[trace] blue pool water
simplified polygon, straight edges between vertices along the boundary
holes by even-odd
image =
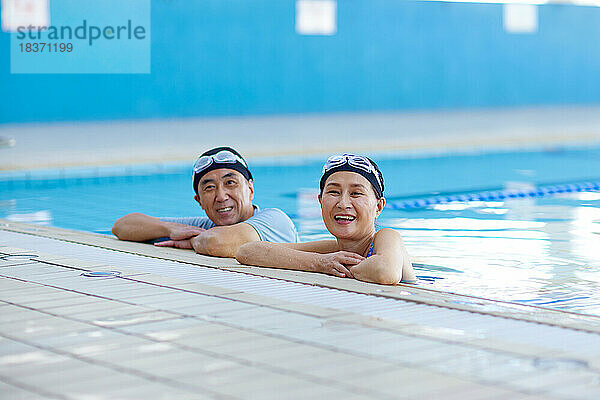
[[[497,201],[462,201],[411,210],[385,210],[378,221],[379,225],[396,228],[403,234],[409,252],[415,259],[421,285],[439,290],[548,307],[600,316],[600,192],[569,193],[538,198],[513,199]],[[108,233],[115,219],[129,212],[138,211],[157,216],[201,215],[202,211],[193,200],[190,165],[177,164],[59,171],[15,172],[0,174],[0,218],[103,233]],[[449,195],[501,190],[529,190],[538,185],[549,185],[600,180],[600,147],[588,148],[557,148],[523,152],[402,157],[390,155],[374,155],[384,174],[387,200],[391,203],[440,195]],[[266,160],[251,162],[256,188],[255,202],[262,207],[280,207],[292,217],[304,241],[328,236],[320,217],[316,194],[322,159]]]

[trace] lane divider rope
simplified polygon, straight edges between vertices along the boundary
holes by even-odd
[[[511,190],[491,191],[445,196],[435,196],[402,201],[388,202],[386,208],[397,210],[415,209],[424,208],[432,205],[471,201],[496,201],[508,199],[531,198],[547,197],[552,195],[564,193],[583,192],[600,191],[600,182],[585,182],[571,184],[542,186],[529,190]]]

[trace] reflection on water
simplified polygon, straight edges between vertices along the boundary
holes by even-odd
[[[462,273],[462,271],[446,267],[433,265],[429,264],[423,264],[415,262],[413,262],[413,268],[417,271],[421,270],[424,271],[436,271],[447,272],[458,273]]]
[[[44,225],[52,225],[52,216],[50,210],[42,210],[30,213],[15,213],[6,215],[4,218],[10,221],[17,222],[31,223],[35,224]]]
[[[600,315],[600,193],[574,193],[540,199],[513,199],[501,202],[460,202],[434,206],[417,211],[384,211],[378,222],[379,226],[396,228],[402,233],[408,250],[415,261],[414,265],[421,285],[444,291],[590,314]],[[320,219],[316,201],[311,206],[305,194],[302,203],[303,215],[310,216],[296,220],[303,241],[329,237]]]

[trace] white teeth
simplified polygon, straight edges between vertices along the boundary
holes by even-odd
[[[340,216],[335,216],[335,219],[338,220],[346,220],[351,221],[355,219],[355,217],[350,216],[338,215]]]
[[[218,208],[217,212],[227,212],[233,209],[233,207],[227,207],[219,209]]]

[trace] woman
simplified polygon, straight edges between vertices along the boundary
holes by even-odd
[[[367,157],[350,154],[330,156],[324,167],[320,183],[319,201],[321,206],[323,220],[327,229],[337,239],[302,243],[280,244],[264,242],[251,242],[239,247],[235,258],[242,264],[326,273],[340,277],[354,278],[359,280],[383,284],[396,284],[401,281],[415,281],[416,277],[399,233],[392,229],[386,228],[376,231],[375,221],[385,206],[383,177],[377,165]]]

